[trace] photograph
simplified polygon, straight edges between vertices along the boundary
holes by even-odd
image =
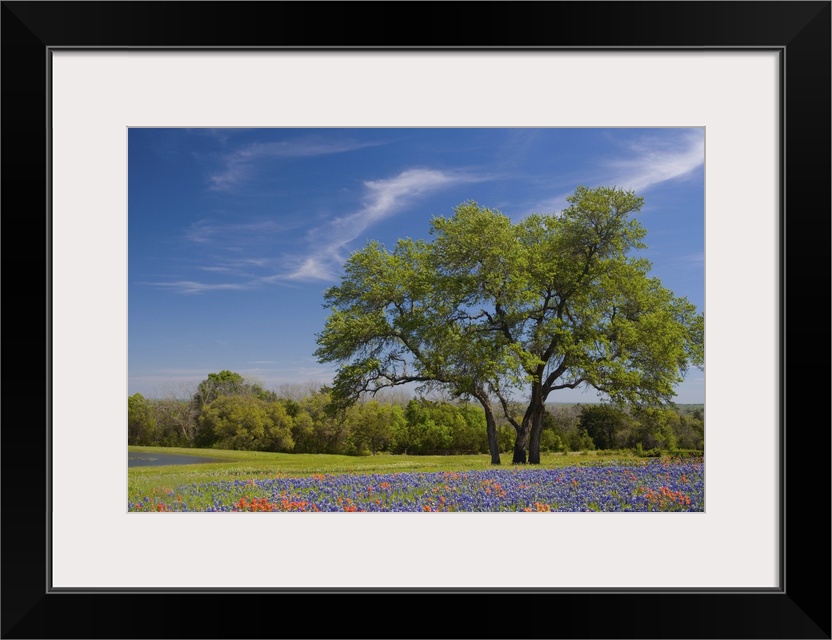
[[[476,512],[705,511],[704,269],[704,127],[681,128],[131,128],[128,132],[128,511],[153,512]]]

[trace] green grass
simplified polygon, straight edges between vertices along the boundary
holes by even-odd
[[[361,474],[408,472],[447,472],[491,469],[490,455],[430,456],[416,456],[383,454],[363,457],[321,454],[296,454],[208,449],[200,449],[129,446],[129,453],[162,453],[219,458],[218,462],[182,465],[132,467],[128,469],[128,495],[149,495],[154,488],[173,487],[185,484],[240,479],[273,477],[277,474],[295,476],[342,473]],[[567,454],[542,453],[540,467],[547,468],[571,466],[590,463],[597,460],[636,460],[628,455],[600,456],[593,452],[583,455],[579,452]],[[512,453],[501,454],[502,466],[510,468]]]

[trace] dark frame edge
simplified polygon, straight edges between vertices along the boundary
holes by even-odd
[[[784,499],[798,494],[785,483],[787,465],[792,485],[817,480],[817,476],[798,467],[796,452],[791,458],[786,449],[785,425],[787,417],[797,415],[786,403],[786,343],[807,347],[811,341],[786,324],[786,298],[789,280],[796,284],[803,274],[817,266],[817,259],[793,249],[805,245],[815,248],[816,255],[828,257],[829,221],[829,88],[830,2],[825,2],[793,3],[816,8],[813,18],[796,34],[781,56],[781,78],[785,78],[791,88],[800,88],[795,94],[781,90],[781,124],[789,124],[788,141],[781,125],[781,184],[785,187],[788,172],[789,192],[781,188],[780,254],[781,298],[780,320],[782,376],[780,381],[781,459],[781,489]],[[7,134],[3,140],[3,156],[5,167],[3,198],[8,213],[11,208],[8,203],[29,199],[43,187],[48,214],[39,220],[11,215],[5,216],[7,250],[10,242],[23,245],[31,251],[30,257],[21,261],[10,250],[5,252],[3,262],[7,276],[3,280],[6,300],[38,311],[40,317],[6,315],[4,334],[8,337],[17,334],[32,336],[34,345],[44,333],[51,344],[51,280],[47,277],[51,266],[51,238],[45,231],[51,227],[51,172],[48,161],[51,156],[51,135],[40,146],[45,156],[33,147],[31,133],[46,121],[51,128],[51,111],[48,107],[51,58],[48,45],[40,39],[37,21],[24,23],[10,8],[31,4],[58,4],[48,3],[4,2],[2,7],[3,85],[7,96],[2,115]],[[24,538],[34,535],[38,539],[37,527],[18,525],[18,521],[43,523],[48,536],[51,525],[48,485],[51,481],[51,449],[47,448],[43,495],[47,495],[47,505],[16,505],[13,520],[9,508],[15,468],[9,449],[40,443],[36,436],[7,431],[3,437],[5,444],[3,483],[7,517],[2,544],[4,559],[2,573],[3,620],[1,637],[156,637],[141,634],[142,630],[149,631],[152,627],[139,625],[123,636],[116,635],[101,622],[95,622],[96,605],[90,592],[52,589],[50,558],[44,565],[26,553],[15,554],[15,544],[31,551]],[[795,538],[786,539],[786,507],[784,503],[779,524],[784,547],[780,560],[781,589],[774,593],[700,593],[693,596],[713,612],[746,616],[766,616],[767,630],[749,620],[748,635],[724,636],[729,627],[690,625],[688,632],[701,632],[701,637],[830,638],[829,586],[818,588],[788,580],[787,563],[806,572],[818,559],[814,550]],[[17,376],[30,381],[43,379],[43,372],[38,362],[27,365],[15,361],[13,371],[6,359],[6,396],[38,402],[41,392],[16,381]],[[644,593],[619,594],[597,594],[596,602],[608,607],[612,615],[627,616],[630,604],[648,602]],[[818,208],[826,218],[815,218],[825,235],[815,227],[802,229],[787,224],[786,206],[794,212]],[[43,274],[42,282],[47,282],[46,308],[42,308],[41,290],[26,282],[15,284],[8,274],[19,270],[22,265],[28,273]],[[165,592],[130,590],[150,606],[162,605]],[[827,143],[807,160],[790,153],[786,147],[804,150],[815,143],[818,137]],[[674,617],[658,613],[656,621],[659,637],[674,637],[667,632]],[[51,442],[51,378],[46,377],[47,442]],[[205,599],[203,606],[217,605],[225,592],[199,592],[193,596]],[[498,606],[514,594],[483,592],[482,596],[488,604]],[[45,622],[56,615],[66,615],[60,635],[47,635],[57,628]],[[27,173],[39,167],[46,170],[47,179],[38,187]],[[573,632],[578,637],[598,637],[579,635],[588,631],[584,626],[552,628],[559,634]],[[47,370],[51,370],[51,353],[38,347],[33,361],[46,362]],[[821,104],[814,102],[812,108],[806,111],[807,92],[816,99],[818,86],[823,88]],[[390,594],[368,591],[383,598],[386,607],[401,607]],[[651,599],[673,607],[674,594],[659,594]],[[564,608],[577,603],[580,595],[562,594]],[[803,58],[794,55],[803,51],[818,64],[808,71]],[[545,594],[529,592],[528,597],[545,607]],[[21,101],[7,99],[11,91],[22,89],[25,96]],[[15,167],[9,163],[12,150],[25,160]],[[179,637],[226,637],[222,635],[188,635],[187,628],[181,628]],[[305,594],[280,594],[297,605]],[[539,626],[536,632],[524,631],[524,637],[547,637]],[[414,627],[414,633],[430,637],[430,627]],[[404,590],[425,599],[434,591]],[[43,90],[44,53],[46,57],[46,98],[39,92]],[[100,598],[113,599],[119,592],[102,590]],[[486,632],[479,635],[473,626],[469,637],[489,637]],[[801,76],[812,72],[813,87]],[[46,236],[46,260],[39,264]],[[800,118],[811,124],[811,130],[800,127]],[[31,492],[37,494],[41,487],[37,478]],[[787,253],[791,268],[786,270],[787,243],[793,250]],[[633,628],[634,637],[650,637]],[[827,116],[826,128],[816,115]],[[828,540],[829,528],[827,519],[823,532]],[[828,555],[818,564],[828,568]],[[9,73],[12,53],[16,68]],[[828,487],[821,495],[829,503]],[[821,444],[829,445],[828,434]],[[341,591],[324,591],[343,596]],[[791,506],[796,514],[798,501]],[[817,348],[817,335],[811,342]],[[12,413],[7,404],[6,414]],[[31,570],[42,566],[42,571]]]

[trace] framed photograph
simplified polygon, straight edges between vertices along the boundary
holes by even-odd
[[[808,281],[829,292],[830,149],[830,2],[292,3],[2,2],[4,285],[6,351],[2,507],[3,638],[314,637],[830,638],[829,429],[808,389],[818,388],[817,367],[807,353],[829,353],[827,332],[807,329],[801,295]],[[353,145],[373,145],[372,132],[405,130],[458,131],[697,131],[688,153],[652,153],[650,171],[670,182],[696,168],[704,179],[705,439],[705,508],[699,513],[470,514],[469,518],[385,513],[234,517],[227,514],[132,514],[125,509],[129,329],[136,330],[127,261],[139,251],[129,236],[128,185],[141,161],[131,150],[150,148],[161,172],[169,137],[151,132],[227,135],[233,131],[353,132]],[[425,193],[451,180],[422,166],[379,195],[379,182],[363,197],[368,216],[401,192]],[[294,255],[294,275],[335,271],[344,237],[329,235]],[[225,156],[224,171],[212,174],[219,189],[240,178],[246,159]],[[208,281],[164,277],[165,287],[205,288]],[[272,148],[281,141],[251,138],[243,150]],[[190,230],[201,238],[217,231],[207,219]],[[205,147],[187,147],[190,160],[204,162]],[[177,308],[146,305],[148,313],[175,314]],[[155,201],[180,197],[171,185]],[[214,271],[230,266],[225,255],[212,263]],[[157,255],[142,254],[149,275]],[[828,389],[828,366],[822,365],[821,388]],[[397,24],[394,35],[372,25]],[[601,144],[597,136],[574,144]]]

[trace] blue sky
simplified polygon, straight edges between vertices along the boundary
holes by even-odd
[[[399,237],[428,238],[431,217],[452,215],[454,206],[470,199],[518,220],[531,213],[558,213],[577,186],[615,186],[634,190],[646,200],[638,219],[647,230],[645,256],[664,285],[704,310],[704,130],[663,128],[524,128],[212,129],[138,128],[129,130],[128,243],[128,393],[156,397],[184,393],[210,374],[227,368],[259,381],[267,388],[331,381],[335,368],[318,364],[313,354],[327,315],[322,293],[338,282],[344,260],[371,239],[392,247]],[[704,374],[694,368],[677,390],[678,403],[704,403]],[[553,393],[549,402],[595,402],[596,392],[564,391]]]

